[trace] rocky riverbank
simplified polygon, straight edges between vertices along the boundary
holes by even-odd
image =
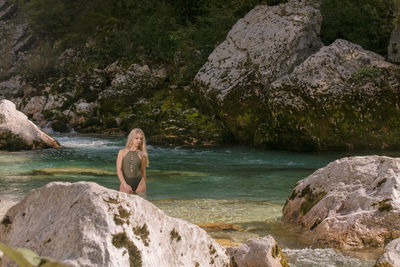
[[[292,1],[274,6],[260,5],[256,7],[234,25],[223,42],[210,54],[208,60],[200,69],[191,84],[182,85],[172,82],[170,67],[162,64],[134,63],[121,59],[102,67],[96,66],[77,73],[66,73],[41,84],[20,76],[10,70],[0,84],[0,98],[6,98],[12,101],[39,126],[46,126],[58,132],[76,131],[82,133],[115,133],[124,134],[134,127],[141,127],[154,145],[205,146],[238,143],[262,147],[296,150],[314,150],[391,149],[400,147],[400,139],[396,119],[399,115],[400,70],[398,65],[387,62],[385,58],[348,41],[338,39],[325,47],[319,38],[322,18],[317,1]],[[21,24],[21,37],[7,35],[10,42],[16,45],[11,52],[13,62],[24,60],[34,62],[34,58],[29,59],[29,45],[16,44],[24,39],[32,40],[26,30],[26,24]],[[68,49],[54,59],[55,70],[62,72],[71,63],[83,60],[81,51]],[[16,21],[3,18],[2,27],[11,27]],[[1,1],[4,7],[8,6],[8,1]],[[391,48],[397,44],[394,36]],[[16,52],[16,46],[25,48]]]
[[[40,255],[54,258],[72,266],[114,265],[135,266],[246,266],[250,259],[243,260],[239,255],[244,253],[236,251],[232,256],[203,230],[196,226],[187,222],[167,216],[159,209],[147,201],[136,195],[130,195],[105,188],[93,183],[81,182],[72,184],[55,182],[29,192],[25,198],[7,211],[0,224],[0,241],[12,247],[23,247],[31,249]],[[268,266],[288,266],[283,253],[272,237],[257,241],[267,248],[261,260]],[[258,247],[249,243],[248,248],[249,254],[258,253]],[[8,260],[3,257],[1,262],[7,264]]]

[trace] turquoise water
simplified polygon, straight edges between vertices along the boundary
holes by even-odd
[[[189,149],[154,147],[150,145],[149,150],[150,167],[148,168],[147,199],[162,209],[168,214],[196,223],[221,222],[237,224],[241,227],[242,231],[216,231],[209,234],[217,239],[225,239],[234,242],[242,242],[249,238],[268,234],[272,234],[284,248],[293,266],[318,266],[323,257],[328,263],[323,266],[372,266],[375,254],[365,251],[360,254],[343,255],[343,253],[332,250],[320,250],[308,247],[301,234],[280,222],[281,210],[295,183],[334,160],[352,154],[346,153],[300,153],[281,151],[268,151],[245,148]],[[23,152],[0,152],[0,205],[8,205],[21,199],[30,190],[54,181],[92,181],[109,188],[119,189],[119,182],[115,172],[115,159],[119,149],[124,145],[125,138],[70,136],[55,136],[65,148]],[[389,156],[396,156],[400,153],[392,152]]]

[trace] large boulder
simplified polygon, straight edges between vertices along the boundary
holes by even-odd
[[[261,238],[254,238],[250,239],[241,245],[227,248],[227,250],[232,257],[234,261],[238,267],[289,267],[288,261],[273,237],[271,236],[266,236]]]
[[[312,1],[288,1],[288,3],[270,7],[266,6],[258,6],[235,24],[224,42],[213,51],[207,62],[196,75],[194,83],[202,98],[204,106],[211,108],[230,130],[238,142],[273,148],[296,150],[366,149],[397,148],[400,144],[400,129],[396,122],[400,114],[400,67],[385,61],[383,57],[344,40],[337,40],[328,46],[322,47],[318,37],[321,20],[320,12],[312,6]]]
[[[389,243],[385,248],[385,250],[381,257],[376,261],[375,267],[400,267],[400,238],[397,238]]]
[[[369,247],[382,247],[391,240],[400,236],[400,159],[381,156],[362,156],[339,159],[318,170],[308,177],[298,182],[288,199],[283,210],[283,220],[287,222],[294,222],[300,226],[315,244],[347,249]]]
[[[7,100],[0,100],[0,149],[11,150],[36,149],[41,148],[48,148],[52,147],[55,148],[60,147],[59,143],[53,138],[41,130],[33,123],[21,112],[17,110],[15,104]]]
[[[272,144],[301,149],[336,149],[379,148],[397,147],[400,143],[400,128],[391,121],[396,121],[400,113],[399,103],[400,99],[400,67],[386,62],[382,56],[363,49],[358,45],[339,39],[330,45],[322,48],[299,65],[289,74],[275,81],[270,89],[268,99],[268,107],[271,115],[270,120],[260,127],[260,143]]]
[[[258,121],[254,116],[257,112],[257,108],[263,109],[263,101],[268,92],[269,85],[280,77],[292,71],[295,67],[320,48],[322,44],[318,37],[322,18],[319,10],[307,4],[303,1],[292,1],[276,6],[269,6],[263,5],[257,6],[235,24],[228,34],[225,40],[212,52],[204,66],[200,69],[195,78],[195,83],[207,103],[224,121],[233,132],[238,141],[252,141],[251,132],[255,131]]]
[[[67,183],[54,182],[38,189],[31,190],[21,202],[9,209],[0,225],[0,241],[14,247],[27,247],[42,256],[48,256],[62,261],[72,266],[225,266],[230,266],[231,260],[225,249],[216,242],[203,230],[197,226],[168,216],[154,205],[140,197],[119,192],[89,182]]]

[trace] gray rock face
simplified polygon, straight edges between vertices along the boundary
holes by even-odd
[[[2,38],[0,38],[0,80],[4,80],[2,76],[10,76],[15,75],[15,66],[18,60],[19,65],[23,59],[23,52],[31,48],[34,43],[34,39],[28,30],[28,23],[24,20],[16,19],[18,11],[17,7],[9,1],[4,0],[0,2],[0,31],[2,34]]]
[[[400,67],[385,61],[383,57],[344,40],[337,40],[329,46],[322,47],[318,37],[321,18],[318,10],[312,6],[318,6],[318,1],[291,1],[274,7],[258,6],[250,12],[234,26],[223,43],[216,48],[195,78],[195,88],[200,92],[205,107],[212,109],[230,131],[238,142],[273,148],[296,150],[360,149],[371,148],[375,149],[393,147],[400,145],[400,130],[390,122],[400,115],[399,101],[400,91]]]
[[[272,236],[266,236],[261,238],[254,238],[247,241],[240,246],[232,247],[227,248],[227,250],[232,257],[234,261],[238,267],[288,267],[289,265],[287,260],[276,242]]]
[[[58,142],[54,139],[42,131],[34,124],[21,112],[16,110],[15,104],[7,100],[0,100],[0,149],[15,150],[45,148],[53,147],[56,148],[60,146]]]
[[[289,74],[284,76],[273,83],[269,102],[279,103],[289,105],[296,105],[299,109],[302,104],[305,106],[305,98],[320,101],[324,95],[339,100],[345,95],[353,94],[356,88],[352,84],[353,80],[358,71],[376,68],[383,68],[385,69],[396,68],[396,66],[385,61],[383,57],[373,52],[365,50],[360,46],[344,40],[339,39],[330,45],[322,48],[316,53],[312,55],[300,64]],[[362,94],[372,96],[380,89],[372,86],[365,86]],[[296,90],[298,91],[297,97],[291,98],[292,92]],[[302,93],[305,97],[300,97],[299,87],[303,89]]]
[[[288,199],[283,211],[283,221],[298,223],[316,244],[346,249],[383,246],[387,241],[400,236],[400,193],[400,159],[381,156],[365,156],[339,159],[318,170],[308,177],[298,182]]]
[[[299,1],[290,1],[289,3],[276,6],[257,6],[235,24],[227,36],[226,40],[217,47],[209,57],[207,63],[200,69],[195,78],[195,82],[198,83],[203,93],[208,95],[213,93],[220,102],[234,90],[243,90],[247,83],[255,80],[265,86],[283,75],[288,73],[297,65],[310,55],[320,48],[322,44],[318,38],[322,18],[318,10]]]
[[[385,248],[385,250],[383,254],[377,261],[375,266],[378,267],[389,267],[387,266],[396,267],[400,267],[400,238],[397,238],[389,243]]]
[[[400,26],[399,26],[392,31],[391,36],[389,41],[388,50],[388,60],[394,63],[400,63]]]
[[[27,247],[42,256],[48,256],[62,261],[72,266],[219,266],[230,266],[230,258],[225,249],[210,237],[205,231],[198,227],[182,220],[170,217],[149,202],[136,195],[130,195],[105,188],[93,183],[81,182],[72,184],[55,182],[38,189],[31,190],[21,202],[9,209],[0,225],[0,241],[15,247]]]

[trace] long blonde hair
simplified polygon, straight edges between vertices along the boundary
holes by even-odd
[[[146,143],[146,139],[143,131],[139,128],[136,128],[132,129],[128,136],[125,148],[128,149],[129,149],[133,146],[134,138],[137,134],[141,134],[143,138],[141,143],[138,147],[138,149],[141,151],[138,154],[140,158],[144,157],[145,158],[145,162],[147,167],[149,166],[149,161],[148,156]]]

